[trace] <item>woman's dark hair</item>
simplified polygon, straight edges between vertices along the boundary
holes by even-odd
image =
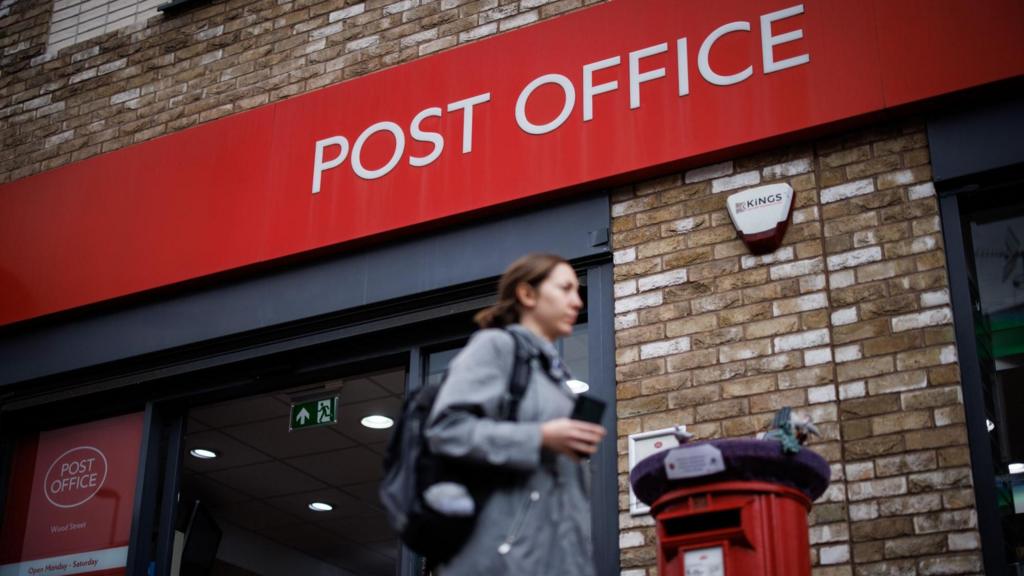
[[[482,328],[499,328],[519,321],[521,312],[521,305],[516,294],[516,289],[519,284],[526,283],[536,289],[550,274],[553,269],[560,264],[567,263],[565,259],[556,255],[544,253],[530,253],[514,261],[504,272],[499,282],[497,303],[477,313],[473,320]]]

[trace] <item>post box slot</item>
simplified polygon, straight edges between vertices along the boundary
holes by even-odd
[[[693,514],[667,519],[663,523],[666,536],[681,536],[696,533],[738,528],[741,526],[741,508],[702,513]]]

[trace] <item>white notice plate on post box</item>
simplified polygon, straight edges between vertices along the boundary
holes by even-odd
[[[672,449],[666,456],[664,460],[666,475],[669,479],[683,479],[707,476],[723,471],[725,467],[721,452],[717,447],[709,444],[704,444],[693,446],[684,446]]]
[[[723,549],[720,547],[714,547],[685,551],[683,560],[684,561],[684,576],[724,576],[724,564]]]
[[[674,426],[674,427],[634,434],[628,436],[628,463],[630,472],[642,460],[653,454],[679,446],[679,442],[676,433],[685,433],[686,429],[685,425]],[[639,501],[630,485],[630,513],[634,516],[646,514],[651,510],[647,505]]]

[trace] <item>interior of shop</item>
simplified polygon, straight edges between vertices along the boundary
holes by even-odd
[[[393,576],[398,558],[398,540],[388,523],[376,497],[382,461],[392,424],[400,412],[406,384],[406,368],[402,366],[361,374],[292,389],[194,408],[188,415],[178,515],[177,567],[173,574],[252,575],[269,576],[307,574],[330,576]],[[337,422],[327,425],[290,430],[291,403],[337,395]]]

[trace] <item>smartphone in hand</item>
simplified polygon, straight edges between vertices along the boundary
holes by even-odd
[[[581,394],[576,398],[574,407],[570,419],[584,421],[596,424],[600,424],[602,416],[606,406],[605,402],[589,395]]]

